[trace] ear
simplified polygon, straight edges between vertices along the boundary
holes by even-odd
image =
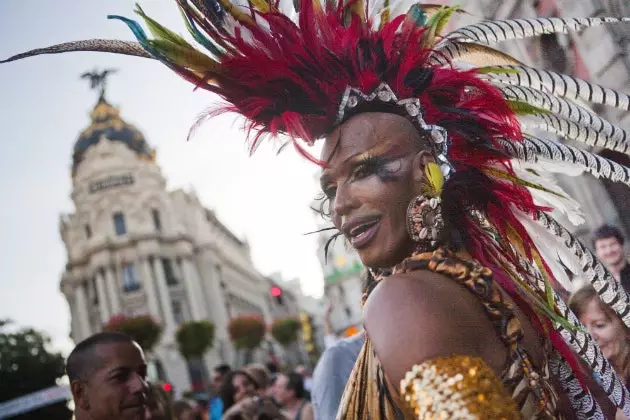
[[[425,171],[426,165],[430,162],[435,162],[435,158],[429,149],[425,149],[418,152],[414,157],[412,163],[412,174],[413,180],[415,185],[421,185],[425,181],[426,177]]]
[[[90,406],[89,398],[87,390],[87,384],[83,381],[79,380],[75,380],[71,382],[70,386],[73,397],[74,402],[77,407],[85,411],[89,410]]]

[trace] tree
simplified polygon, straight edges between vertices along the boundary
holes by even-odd
[[[162,333],[162,326],[157,323],[152,317],[145,315],[131,317],[127,317],[123,315],[119,315],[111,318],[103,328],[104,331],[112,331],[121,332],[127,334],[139,344],[145,352],[150,352],[159,341]]]
[[[0,320],[0,403],[57,385],[57,380],[65,375],[65,364],[63,355],[49,351],[50,339],[46,334],[31,328],[23,328],[16,331],[11,331],[6,327],[12,323],[7,320]],[[17,420],[45,419],[58,420],[67,420],[72,417],[72,413],[67,407],[65,402],[60,402],[14,417]]]
[[[203,388],[204,383],[207,378],[207,371],[202,359],[204,354],[213,346],[215,335],[215,326],[210,322],[202,320],[203,321],[190,321],[182,324],[176,333],[176,340],[178,344],[180,354],[187,362],[188,370],[191,381],[195,390]]]
[[[252,351],[260,345],[266,333],[266,327],[262,317],[255,315],[246,315],[230,319],[228,330],[233,344],[236,349],[245,351],[245,363],[249,363],[251,359]]]
[[[301,327],[299,320],[295,318],[286,318],[275,320],[272,324],[271,329],[271,333],[274,339],[281,345],[286,348],[297,341],[299,331]]]

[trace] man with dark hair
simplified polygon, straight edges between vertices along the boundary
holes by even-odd
[[[230,365],[225,364],[221,364],[214,367],[211,378],[211,382],[210,384],[212,396],[209,403],[208,410],[210,420],[219,420],[222,418],[224,411],[224,403],[219,395],[219,391],[231,371]]]
[[[603,225],[594,232],[594,238],[593,243],[597,257],[603,262],[611,273],[624,288],[625,290],[630,292],[630,266],[627,258],[624,252],[624,244],[625,240],[620,230],[613,226],[609,225]]]
[[[289,419],[294,420],[313,420],[314,417],[312,405],[306,398],[307,394],[304,385],[304,378],[299,374],[294,372],[287,374],[281,374],[277,376],[274,386],[274,399],[283,406],[285,416]]]
[[[146,420],[146,414],[148,389],[146,380],[147,368],[142,350],[138,344],[125,334],[113,332],[102,332],[91,336],[78,344],[67,359],[66,367],[75,406],[75,420]]]

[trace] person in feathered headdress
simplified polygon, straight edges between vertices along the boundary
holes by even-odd
[[[116,15],[131,28],[138,42],[91,40],[64,44],[20,54],[5,61],[41,54],[75,51],[105,51],[157,59],[197,87],[217,94],[225,101],[206,117],[230,111],[246,116],[252,151],[264,137],[286,137],[302,154],[323,167],[322,187],[327,199],[323,206],[336,228],[357,251],[375,279],[365,296],[366,342],[345,391],[337,419],[452,418],[603,418],[611,406],[595,397],[591,377],[596,377],[613,407],[630,416],[630,395],[600,350],[553,288],[570,286],[570,270],[588,280],[606,303],[630,326],[630,300],[598,260],[553,217],[553,211],[565,212],[571,221],[580,221],[579,207],[552,182],[549,173],[572,166],[605,178],[630,185],[630,170],[590,152],[523,129],[533,129],[628,154],[630,143],[628,132],[596,115],[583,102],[592,102],[629,110],[629,96],[558,73],[533,69],[491,47],[498,42],[606,24],[629,22],[629,18],[531,19],[480,22],[443,34],[447,21],[459,8],[415,4],[399,15],[388,1],[372,6],[362,0],[343,1],[302,0],[293,3],[292,20],[278,0],[251,0],[245,8],[224,0],[177,0],[192,37],[205,51],[157,23],[137,7],[153,37],[136,22]],[[324,139],[323,156],[313,158],[304,146]],[[568,397],[572,408],[563,410],[558,401]]]

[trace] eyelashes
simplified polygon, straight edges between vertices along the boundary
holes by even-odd
[[[381,156],[367,155],[355,164],[346,182],[349,183],[355,182],[375,175],[383,182],[393,182],[399,180],[401,176],[401,170],[403,166],[403,159],[399,158],[385,157]],[[332,215],[331,203],[335,198],[337,187],[333,184],[323,188],[323,193],[316,197],[316,202],[318,202],[318,208],[313,208],[313,210],[325,219],[329,219]]]

